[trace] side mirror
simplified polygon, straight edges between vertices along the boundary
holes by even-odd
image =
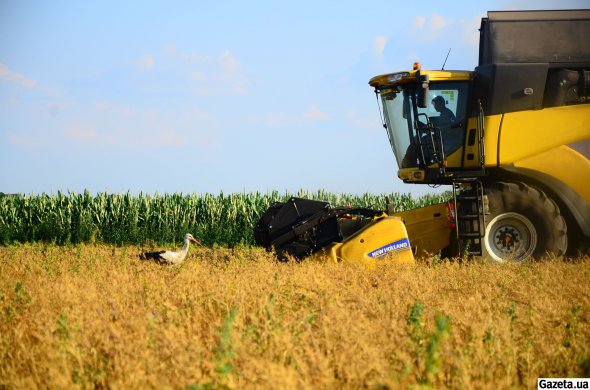
[[[427,75],[421,75],[418,80],[420,85],[418,92],[418,100],[417,104],[419,108],[427,108],[428,103],[429,87],[429,76]]]

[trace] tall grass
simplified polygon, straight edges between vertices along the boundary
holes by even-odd
[[[252,228],[262,213],[275,201],[284,201],[293,196],[327,201],[336,206],[349,206],[385,209],[385,197],[389,198],[395,211],[400,211],[444,201],[449,196],[439,195],[428,195],[415,200],[408,194],[372,194],[356,195],[331,193],[324,191],[311,192],[302,190],[295,194],[281,193],[275,191],[264,194],[259,192],[223,194],[162,194],[133,196],[129,193],[119,194],[100,193],[94,196],[89,193],[60,192],[53,194],[0,196],[0,244],[4,245],[15,242],[32,242],[41,241],[62,244],[89,242],[99,242],[121,244],[142,244],[149,240],[160,244],[179,241],[185,233],[190,232],[197,235],[202,242],[209,245],[215,243],[222,246],[230,246],[238,244],[254,245]]]

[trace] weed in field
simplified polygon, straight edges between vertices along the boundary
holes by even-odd
[[[232,343],[233,324],[238,313],[237,309],[231,309],[226,318],[221,329],[220,328],[219,344],[215,352],[215,357],[217,361],[215,371],[220,375],[221,383],[233,382],[229,378],[234,375],[234,368],[232,360],[233,360],[236,354],[233,348]]]
[[[31,296],[25,288],[23,283],[17,280],[13,293],[13,298],[2,296],[2,300],[3,302],[6,298],[8,301],[4,309],[5,317],[6,322],[10,322],[14,320],[19,314],[29,306],[32,300]]]
[[[569,348],[575,343],[576,336],[578,331],[578,318],[581,311],[581,305],[577,305],[571,309],[571,317],[569,321],[565,325],[565,329],[566,331],[564,343],[563,342],[564,347]]]
[[[438,313],[435,318],[435,328],[428,338],[428,343],[426,347],[425,362],[425,374],[426,384],[431,384],[435,383],[436,375],[439,373],[441,364],[441,358],[440,353],[441,345],[448,335],[450,331],[450,321],[449,317]]]
[[[424,304],[416,300],[409,311],[407,319],[407,323],[409,327],[410,331],[410,336],[413,341],[419,346],[423,343],[424,335],[424,323],[422,317],[423,316]]]
[[[494,330],[492,327],[488,327],[486,330],[482,340],[484,344],[490,344],[494,342],[495,340]]]
[[[417,367],[423,371],[419,376],[419,382],[425,385],[430,385],[434,383],[436,376],[440,370],[441,359],[440,354],[441,345],[450,332],[450,317],[440,314],[435,315],[435,326],[433,331],[429,333],[426,332],[423,316],[425,307],[423,303],[416,300],[409,310],[407,318],[407,324],[409,328],[409,336],[414,341],[416,348],[416,356],[417,362],[423,362],[423,366],[419,363]]]
[[[70,336],[70,330],[68,324],[68,320],[67,315],[65,311],[61,311],[56,321],[57,328],[55,332],[55,334],[58,338],[59,339],[63,341],[67,340]]]
[[[517,319],[517,306],[516,302],[512,301],[511,301],[509,306],[506,310],[506,313],[508,317],[510,326],[510,330],[511,334],[513,333]]]

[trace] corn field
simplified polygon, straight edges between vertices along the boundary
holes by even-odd
[[[395,211],[401,211],[445,201],[449,198],[449,194],[429,195],[416,199],[409,194],[367,194],[361,195],[339,194],[320,191],[313,192],[301,190],[296,194],[281,193],[275,191],[264,194],[260,192],[223,194],[177,194],[133,195],[129,193],[119,194],[98,193],[92,196],[87,190],[83,193],[66,193],[31,195],[0,195],[0,244],[5,245],[16,242],[51,242],[60,245],[90,242],[98,242],[118,244],[143,244],[147,242],[162,244],[180,241],[185,232],[192,232],[206,245],[234,246],[239,244],[246,245],[254,244],[252,229],[261,214],[275,201],[285,201],[292,196],[328,201],[334,206],[348,206],[384,209],[388,197]]]

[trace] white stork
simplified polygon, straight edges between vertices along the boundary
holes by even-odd
[[[140,255],[140,258],[144,260],[153,260],[160,264],[169,265],[177,265],[182,263],[187,255],[190,244],[191,241],[199,246],[203,246],[200,242],[193,237],[190,233],[186,233],[184,237],[184,244],[181,250],[177,251],[165,251],[147,252]]]

